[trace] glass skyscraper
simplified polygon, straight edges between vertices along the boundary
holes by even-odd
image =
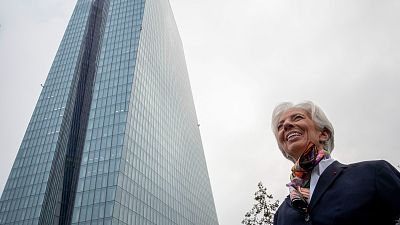
[[[0,224],[31,225],[71,224],[77,225],[217,225],[218,223],[196,116],[182,45],[168,0],[78,0],[27,129],[0,200]]]

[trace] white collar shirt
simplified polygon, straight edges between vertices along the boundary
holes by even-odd
[[[310,197],[308,200],[309,203],[311,199],[316,186],[321,175],[328,166],[332,164],[336,160],[332,158],[327,158],[329,159],[324,159],[319,162],[318,164],[313,170],[311,174],[310,187]]]

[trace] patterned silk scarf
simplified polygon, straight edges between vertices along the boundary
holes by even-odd
[[[314,167],[317,166],[320,161],[325,158],[327,159],[331,157],[328,151],[322,149],[318,149],[313,143],[309,143],[306,149],[297,161],[292,168],[292,172],[290,178],[291,182],[286,185],[289,187],[290,197],[293,207],[307,212],[308,206],[308,200],[310,197],[310,186],[311,174]]]

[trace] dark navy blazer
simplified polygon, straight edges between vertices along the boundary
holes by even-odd
[[[321,175],[312,196],[308,209],[308,213],[304,213],[292,207],[289,197],[283,201],[276,213],[274,219],[274,225],[299,225],[303,224],[324,225],[394,225],[400,216],[400,172],[384,160],[379,161],[371,161],[363,162],[347,165],[343,165],[336,161],[331,164]]]

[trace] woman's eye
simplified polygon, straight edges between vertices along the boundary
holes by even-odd
[[[277,126],[277,130],[280,130],[283,126],[284,125],[280,124]]]
[[[301,115],[296,115],[294,118],[295,121],[297,121],[303,118]]]

